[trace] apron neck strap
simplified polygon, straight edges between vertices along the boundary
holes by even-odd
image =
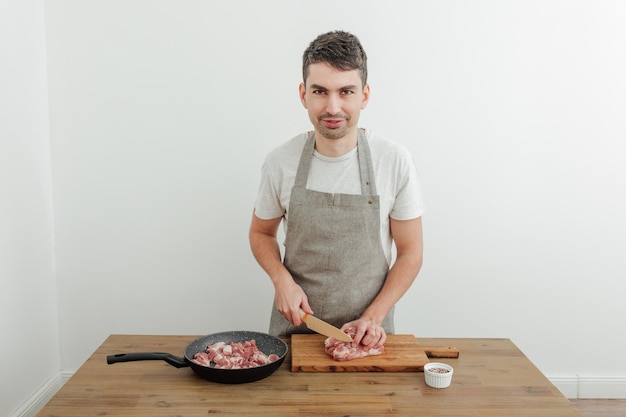
[[[363,195],[377,195],[374,174],[370,148],[367,139],[361,129],[358,129],[358,149],[359,165],[361,181],[361,189]]]
[[[376,190],[373,167],[369,145],[367,140],[361,128],[357,130],[358,137],[357,148],[357,152],[359,160],[359,166],[361,185],[361,191],[363,195],[376,195]],[[307,181],[315,146],[315,134],[313,133],[306,140],[300,159],[294,184],[294,187],[306,188]]]

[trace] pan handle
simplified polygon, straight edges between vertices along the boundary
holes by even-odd
[[[169,353],[159,352],[138,352],[134,353],[126,353],[110,355],[107,356],[107,364],[110,364],[122,362],[149,360],[162,360],[177,368],[188,367],[189,363],[183,358],[178,357]]]

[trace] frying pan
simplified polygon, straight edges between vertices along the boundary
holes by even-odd
[[[228,331],[212,334],[199,338],[190,343],[185,349],[183,358],[168,353],[158,352],[143,352],[115,354],[107,356],[107,363],[112,364],[120,362],[151,360],[162,360],[177,368],[190,367],[198,376],[213,382],[229,384],[236,384],[252,382],[265,378],[273,373],[283,362],[288,350],[287,344],[279,338],[264,333],[249,331]],[[254,339],[258,348],[267,355],[274,354],[278,355],[279,359],[271,363],[257,367],[240,369],[223,369],[203,366],[193,362],[194,355],[199,352],[205,352],[208,346],[218,342],[233,343],[246,342]]]

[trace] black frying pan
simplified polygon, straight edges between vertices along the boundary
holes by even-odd
[[[186,347],[183,358],[168,353],[156,352],[141,352],[116,354],[107,356],[107,364],[122,362],[148,360],[162,360],[173,366],[180,368],[190,366],[197,375],[207,380],[219,383],[234,384],[253,382],[265,378],[273,373],[283,362],[288,350],[287,344],[279,338],[264,333],[249,331],[228,331],[208,335],[195,340]],[[206,351],[208,346],[218,342],[235,343],[248,341],[255,340],[258,348],[267,355],[274,354],[280,356],[277,361],[257,367],[241,369],[222,369],[203,366],[193,362],[193,358],[196,353]]]

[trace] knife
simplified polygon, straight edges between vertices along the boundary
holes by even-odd
[[[309,329],[326,336],[334,338],[341,341],[348,342],[352,342],[353,340],[350,336],[338,328],[326,322],[311,315],[307,314],[301,309],[300,310],[301,318]]]

